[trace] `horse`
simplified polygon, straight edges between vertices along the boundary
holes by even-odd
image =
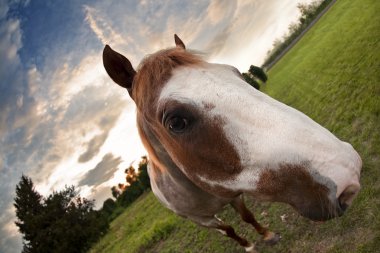
[[[139,135],[149,157],[149,174],[152,191],[161,203],[173,212],[202,226],[215,229],[238,242],[248,252],[256,252],[253,243],[235,233],[234,229],[216,216],[226,205],[231,205],[240,215],[243,220],[251,224],[263,237],[263,241],[273,244],[279,242],[280,236],[259,224],[245,205],[243,195],[252,197],[260,201],[280,202],[289,204],[301,215],[315,221],[323,221],[341,216],[352,203],[360,189],[360,174],[362,163],[360,156],[350,144],[342,141],[303,113],[284,104],[253,88],[245,82],[240,72],[233,66],[206,62],[197,51],[188,50],[183,42],[178,36],[174,35],[175,47],[162,50],[145,57],[136,70],[127,58],[106,45],[103,51],[103,64],[107,73],[115,83],[126,89],[136,105],[136,119]]]

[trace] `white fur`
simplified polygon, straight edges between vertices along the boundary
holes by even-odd
[[[255,247],[255,245],[253,244],[249,245],[251,246],[245,247],[246,252],[253,252],[253,251]]]
[[[225,230],[219,229],[215,229],[218,231],[222,234],[225,235],[227,235],[227,232]]]
[[[323,176],[329,178],[337,184],[336,198],[349,185],[359,185],[359,177],[361,165],[361,160],[356,152],[349,144],[342,142],[327,130],[319,125],[302,113],[271,98],[265,94],[251,87],[237,75],[231,66],[215,64],[208,64],[201,67],[182,67],[175,69],[173,75],[161,91],[159,103],[163,103],[168,100],[176,100],[181,102],[194,104],[203,110],[205,103],[216,106],[209,111],[205,110],[209,117],[222,117],[225,124],[223,129],[228,139],[235,147],[240,157],[241,162],[245,169],[237,177],[227,181],[216,181],[211,178],[201,178],[202,181],[236,190],[249,190],[254,188],[263,169],[271,168],[276,169],[280,163],[298,164],[306,161],[311,163],[311,167]]]

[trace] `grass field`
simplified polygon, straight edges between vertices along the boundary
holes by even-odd
[[[246,224],[239,219],[229,206],[221,213],[220,217],[235,227],[238,232],[256,243],[257,249],[262,252],[380,252],[380,14],[380,1],[368,0],[339,0],[332,8],[304,37],[295,47],[274,66],[268,74],[269,81],[263,90],[273,97],[300,110],[330,130],[341,139],[350,142],[361,155],[364,163],[361,180],[362,190],[352,206],[344,216],[318,225],[298,215],[288,206],[281,204],[259,203],[249,200],[248,205],[259,221],[282,235],[280,243],[272,247],[264,245],[257,234]],[[112,222],[110,231],[90,252],[118,253],[125,252],[245,252],[238,245],[215,231],[198,227],[192,223],[176,216],[161,206],[151,193],[147,193]],[[285,220],[281,219],[280,215],[285,215]]]

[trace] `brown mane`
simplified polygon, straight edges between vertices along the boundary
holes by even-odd
[[[198,54],[193,53],[178,47],[159,51],[145,58],[140,64],[136,75],[133,82],[133,86],[132,97],[136,103],[138,110],[144,113],[145,104],[147,103],[151,104],[156,102],[157,98],[157,94],[161,89],[164,83],[169,80],[173,70],[174,69],[180,66],[200,65],[204,62]]]

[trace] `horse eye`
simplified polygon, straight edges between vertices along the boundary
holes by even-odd
[[[178,117],[174,117],[170,119],[169,118],[167,125],[167,126],[169,129],[171,131],[175,133],[180,133],[184,132],[188,125],[188,120],[185,118]]]

